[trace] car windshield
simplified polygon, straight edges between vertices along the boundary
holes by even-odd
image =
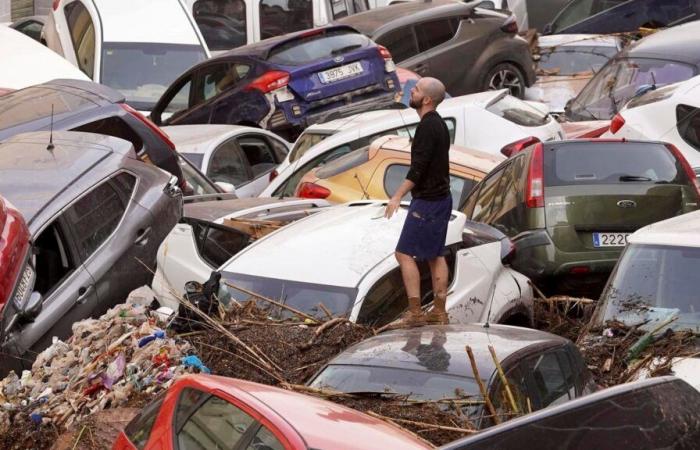
[[[548,115],[541,112],[529,104],[516,97],[509,95],[503,95],[500,99],[487,107],[486,110],[504,119],[521,126],[532,127],[537,127],[542,126],[548,123],[550,119]]]
[[[319,143],[328,137],[332,135],[332,133],[326,132],[304,132],[297,140],[289,155],[290,162],[294,162],[300,158],[313,146]]]
[[[655,85],[659,87],[686,80],[694,76],[695,70],[692,66],[678,62],[658,59],[642,58],[623,58],[612,61],[600,70],[571,103],[567,109],[567,117],[571,120],[604,120],[611,119],[635,94],[640,87],[647,85]]]
[[[618,52],[616,47],[602,47],[586,46],[585,45],[577,46],[567,45],[550,48],[544,48],[540,50],[540,58],[537,64],[539,75],[547,75],[570,76],[585,73],[594,73],[600,70],[607,62],[611,58]]]
[[[48,123],[53,111],[54,119],[62,119],[67,115],[97,106],[91,100],[67,91],[39,86],[34,86],[4,95],[0,101],[0,131],[5,129],[36,120],[43,120]]]
[[[311,383],[311,387],[331,389],[346,393],[366,392],[371,393],[388,393],[409,394],[409,399],[434,401],[446,398],[454,398],[469,395],[477,396],[480,391],[476,382],[473,378],[450,375],[429,370],[424,371],[370,366],[344,365],[328,365]],[[435,362],[440,365],[440,360]]]
[[[661,184],[680,184],[686,182],[680,164],[663,144],[647,143],[634,144],[619,142],[608,142],[604,144],[592,142],[578,142],[580,143],[554,144],[546,151],[544,160],[545,182],[546,186],[560,186],[606,184],[654,183]]]
[[[229,293],[236,301],[243,302],[254,297],[233,287],[239,287],[274,300],[313,316],[318,317],[326,317],[323,306],[334,316],[347,317],[354,303],[357,293],[357,289],[353,288],[334,286],[247,275],[223,271],[222,276],[227,283]],[[295,316],[289,310],[258,300],[258,306],[268,308],[273,317],[287,318]]]
[[[162,44],[144,43],[115,43],[106,42],[103,47],[101,78],[101,83],[118,90],[125,95],[128,103],[136,109],[148,111],[152,109],[161,96],[174,80],[193,65],[205,59],[206,55],[202,47],[197,45]]]
[[[369,45],[371,41],[366,36],[348,29],[339,29],[299,37],[283,43],[273,48],[270,52],[268,59],[271,63],[296,66],[306,64],[320,59],[334,57]]]
[[[630,326],[642,324],[641,328],[648,331],[658,326],[661,322],[674,317],[679,317],[669,326],[673,329],[687,329],[700,333],[700,301],[697,294],[700,290],[700,279],[696,276],[700,268],[700,248],[673,246],[630,244],[623,254],[601,299],[602,321],[618,320]]]

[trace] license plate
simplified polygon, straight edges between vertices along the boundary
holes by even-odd
[[[594,247],[622,247],[627,244],[627,240],[630,233],[608,233],[596,232],[592,234],[593,236],[593,243]]]
[[[15,291],[14,300],[17,306],[21,306],[24,299],[32,286],[34,278],[34,272],[31,266],[27,264],[23,273],[17,284],[16,290]]]
[[[360,62],[355,62],[350,64],[349,64],[324,71],[318,73],[321,82],[325,84],[334,82],[360,74],[364,71]]]

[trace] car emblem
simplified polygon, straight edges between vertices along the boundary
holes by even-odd
[[[635,201],[631,200],[621,200],[617,202],[617,206],[621,208],[633,208],[637,206],[637,204]]]
[[[338,56],[333,59],[333,61],[337,63],[340,63],[344,61],[344,57],[342,56]]]

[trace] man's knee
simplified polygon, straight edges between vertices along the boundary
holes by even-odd
[[[411,256],[401,252],[397,251],[395,251],[394,255],[399,264],[405,263],[410,261],[413,258]]]

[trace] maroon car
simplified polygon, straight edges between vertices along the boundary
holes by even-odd
[[[28,228],[22,215],[11,203],[0,196],[0,317],[2,317],[4,307],[11,299],[18,304],[24,303],[31,292],[31,282],[35,272],[25,261],[29,258],[30,236]]]

